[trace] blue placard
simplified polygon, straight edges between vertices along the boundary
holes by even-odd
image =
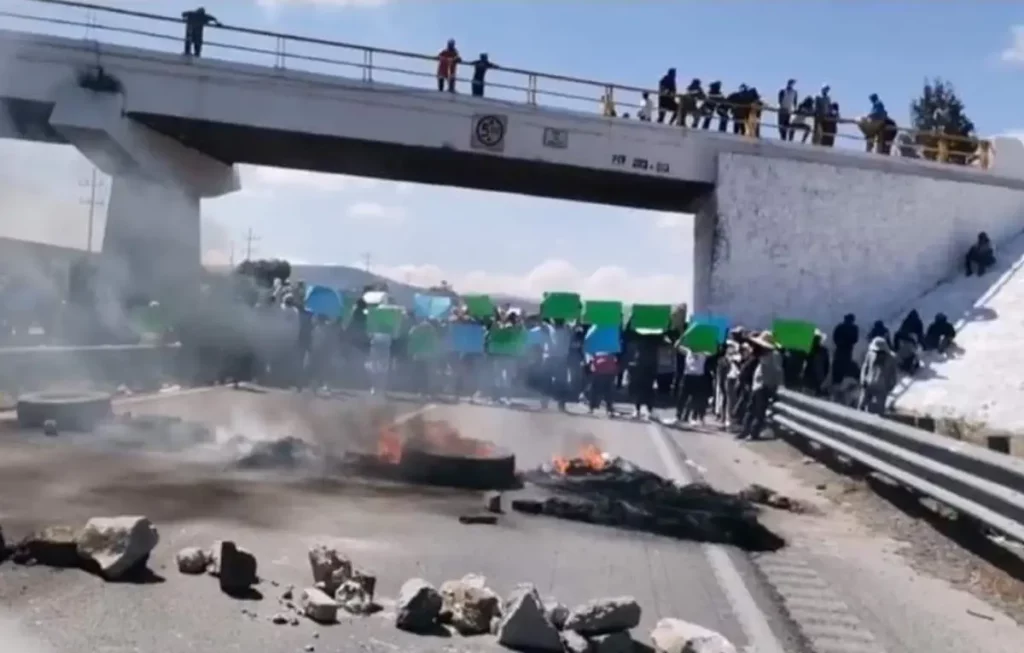
[[[592,355],[599,353],[617,354],[621,352],[621,332],[618,327],[610,326],[601,327],[595,326],[590,328],[584,340],[584,353]]]
[[[414,295],[413,304],[414,315],[420,319],[441,319],[447,316],[451,310],[453,304],[451,298],[446,296],[429,295],[418,293]]]
[[[527,335],[527,345],[530,347],[544,347],[550,340],[550,331],[544,326],[530,328]]]
[[[450,351],[465,354],[482,354],[485,350],[486,331],[483,325],[472,323],[452,323],[448,329]]]
[[[690,326],[698,324],[706,324],[714,326],[718,334],[718,339],[720,343],[724,342],[727,338],[730,324],[728,318],[709,314],[694,314],[689,321]]]
[[[305,306],[307,311],[316,315],[324,316],[336,319],[342,315],[342,302],[337,292],[327,286],[314,285],[308,287],[305,300]]]

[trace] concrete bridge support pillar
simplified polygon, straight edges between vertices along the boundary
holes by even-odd
[[[89,90],[71,82],[59,94],[49,122],[93,163],[113,179],[107,213],[107,222],[100,260],[100,282],[121,299],[132,298],[178,303],[196,295],[201,266],[200,221],[201,199],[219,196],[240,189],[240,181],[236,169],[141,125],[122,113],[123,97],[120,93]]]

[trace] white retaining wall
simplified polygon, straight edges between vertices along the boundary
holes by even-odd
[[[813,321],[828,331],[846,312],[854,312],[863,326],[882,318],[934,287],[941,278],[962,270],[964,253],[980,231],[986,231],[997,245],[1024,230],[1024,191],[964,182],[723,152],[719,155],[716,201],[696,216],[696,233],[714,230],[714,238],[699,239],[700,245],[712,247],[710,274],[703,276],[707,287],[694,289],[706,309],[729,316],[737,324],[766,327],[774,317],[797,317]]]

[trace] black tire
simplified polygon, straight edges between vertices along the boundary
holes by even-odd
[[[108,418],[112,413],[111,395],[103,392],[37,392],[19,396],[16,409],[19,426],[23,428],[41,428],[47,420],[55,420],[58,431],[92,431],[98,423]]]

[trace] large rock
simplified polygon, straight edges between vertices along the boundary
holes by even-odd
[[[651,633],[652,646],[657,653],[737,653],[737,649],[732,643],[719,633],[684,620],[673,618],[662,618]]]
[[[179,572],[186,574],[195,575],[202,574],[207,568],[210,563],[210,556],[206,551],[198,547],[187,547],[179,551],[176,555],[176,561]]]
[[[257,567],[257,560],[252,553],[230,541],[221,541],[217,558],[219,569],[218,577],[221,590],[229,594],[241,594],[246,592],[258,582]]]
[[[319,543],[310,547],[308,555],[315,584],[324,583],[324,591],[329,595],[333,595],[342,584],[352,578],[352,565],[350,559],[335,544]]]
[[[565,631],[560,633],[565,653],[591,653],[590,643],[585,637],[573,631]]]
[[[569,609],[563,604],[554,599],[546,599],[544,603],[545,614],[549,622],[559,630],[563,630],[566,621],[569,615]]]
[[[423,632],[432,630],[436,627],[443,602],[440,594],[432,585],[420,578],[414,578],[406,581],[401,587],[396,607],[396,627],[413,632]]]
[[[564,629],[575,631],[587,636],[597,635],[620,631],[625,631],[635,627],[639,624],[641,616],[641,609],[635,598],[627,596],[597,599],[575,607],[569,614],[564,625]]]
[[[368,614],[374,610],[373,597],[366,589],[364,585],[354,580],[347,580],[337,590],[334,598],[338,605],[347,612],[358,615]]]
[[[127,572],[145,564],[148,557],[159,541],[158,532],[148,518],[141,516],[122,516],[118,517],[97,517],[89,520],[78,536],[76,544],[79,555],[84,559],[95,563],[104,577],[113,580],[121,577]]]
[[[503,615],[498,627],[497,638],[499,643],[508,648],[520,650],[551,651],[563,651],[562,642],[558,631],[546,618],[543,604],[535,587],[531,584],[524,584],[517,587],[510,595],[503,608]]]
[[[81,566],[81,558],[77,549],[77,529],[65,526],[52,526],[35,532],[24,538],[12,548],[12,557],[15,562],[20,564],[35,563],[49,566],[65,568],[73,568]]]
[[[440,620],[451,625],[462,635],[487,634],[490,630],[492,619],[501,615],[501,601],[499,596],[486,586],[486,578],[472,573],[459,580],[446,581],[440,588],[442,603]]]
[[[590,637],[590,653],[631,653],[635,650],[633,639],[627,631],[619,631]]]
[[[316,588],[305,588],[300,595],[300,603],[303,613],[308,618],[318,623],[325,624],[329,624],[337,621],[338,603],[324,592]]]

